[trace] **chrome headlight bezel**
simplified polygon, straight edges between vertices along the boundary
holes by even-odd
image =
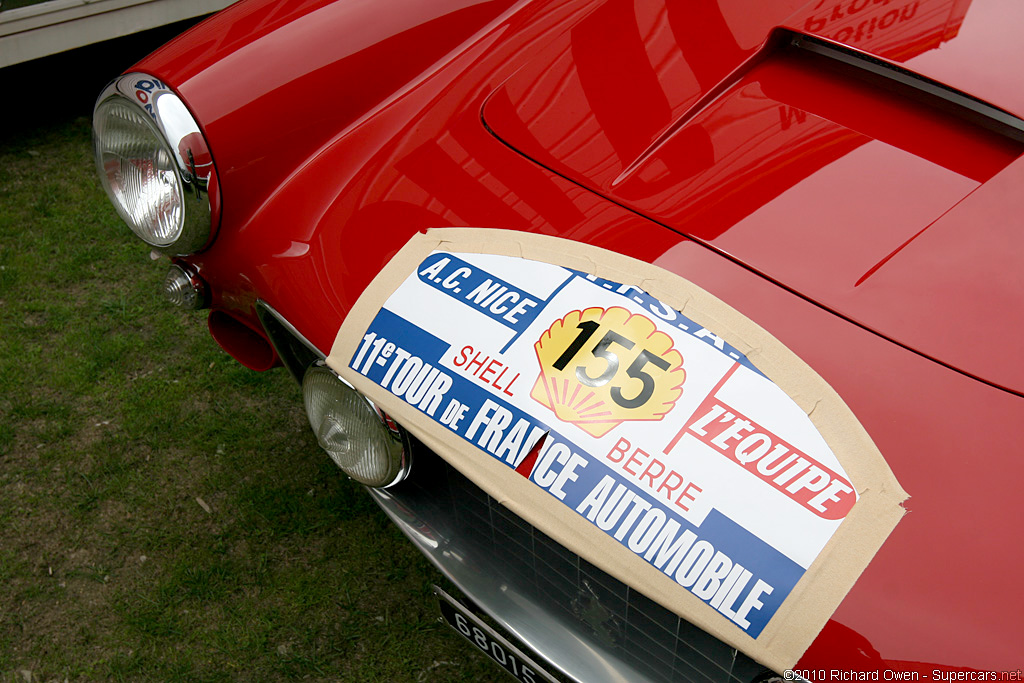
[[[105,88],[97,99],[93,116],[94,153],[101,183],[119,214],[137,236],[158,251],[173,256],[185,256],[201,250],[212,242],[216,232],[218,221],[211,195],[217,188],[217,177],[211,153],[198,124],[181,99],[162,81],[145,73],[131,72],[116,79]],[[164,196],[180,203],[180,211],[175,209],[173,229],[164,237],[145,216],[145,183],[122,182],[121,170],[125,163],[148,162],[156,167],[158,159],[128,157],[121,152],[110,129],[114,117],[118,116],[140,136],[153,135],[149,150],[167,167],[160,178],[157,173],[150,173],[150,184],[159,183]],[[169,188],[172,181],[177,187]],[[166,177],[173,171],[173,178]]]

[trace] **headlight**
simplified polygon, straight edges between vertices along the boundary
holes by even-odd
[[[387,487],[404,479],[409,470],[409,454],[402,436],[368,400],[321,362],[308,369],[303,380],[304,401],[311,426],[320,445],[343,471],[355,480],[372,487]]]
[[[94,147],[101,183],[122,218],[140,238],[157,249],[170,254],[185,255],[198,251],[209,243],[215,230],[209,193],[217,181],[210,152],[197,124],[180,99],[159,80],[142,73],[129,73],[114,81],[101,93],[94,110]]]

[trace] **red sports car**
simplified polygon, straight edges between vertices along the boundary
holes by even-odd
[[[112,201],[135,234],[170,262],[164,293],[178,306],[207,310],[210,334],[238,362],[260,372],[283,364],[301,384],[318,442],[452,582],[437,594],[443,618],[519,681],[673,681],[1021,680],[1024,601],[1019,435],[1024,419],[1024,355],[1012,342],[1024,333],[1024,89],[1019,72],[1024,4],[994,0],[386,0],[242,0],[155,52],[112,83],[97,100],[94,121],[97,168]]]

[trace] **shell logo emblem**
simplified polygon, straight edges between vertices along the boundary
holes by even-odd
[[[541,371],[531,392],[532,398],[552,410],[560,420],[574,424],[596,438],[601,438],[624,421],[659,421],[672,409],[681,394],[686,375],[682,356],[674,346],[672,337],[658,330],[653,320],[620,307],[602,308],[595,307],[570,312],[550,326],[534,345]]]

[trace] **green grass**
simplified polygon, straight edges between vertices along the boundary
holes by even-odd
[[[283,369],[257,375],[232,362],[209,338],[202,314],[176,311],[158,295],[165,266],[150,262],[147,249],[121,224],[95,180],[87,119],[73,115],[0,141],[0,681],[51,680],[265,681],[290,680],[399,681],[493,680],[502,674],[439,623],[429,585],[441,580],[360,489],[344,477],[317,448],[303,413],[299,389]]]

